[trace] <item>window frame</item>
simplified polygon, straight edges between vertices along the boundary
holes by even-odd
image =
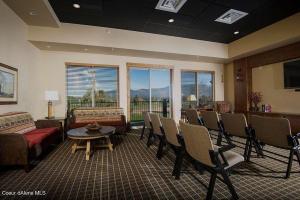
[[[130,120],[130,111],[131,107],[130,102],[130,90],[131,86],[130,81],[130,68],[139,68],[158,69],[166,69],[170,70],[170,84],[171,88],[170,95],[170,116],[172,117],[174,116],[174,112],[173,107],[174,109],[173,100],[173,94],[174,76],[174,66],[170,65],[162,64],[154,64],[136,63],[128,62],[126,63],[127,73],[127,78],[126,82],[127,86],[127,117],[129,122]]]
[[[199,98],[198,100],[199,94],[198,77],[198,73],[211,73],[212,77],[212,101],[215,101],[215,71],[207,70],[193,70],[185,69],[180,71],[180,77],[182,77],[182,73],[186,72],[190,72],[195,73],[196,89],[197,106],[199,106]],[[181,93],[181,109],[183,104],[182,97],[182,91]],[[180,83],[181,88],[182,90],[182,79]]]

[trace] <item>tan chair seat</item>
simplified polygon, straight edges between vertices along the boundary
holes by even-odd
[[[227,160],[228,164],[228,166],[224,168],[227,169],[239,163],[244,161],[244,157],[241,155],[233,151],[227,151],[223,153],[226,160]],[[214,145],[214,150],[217,151],[220,147],[216,145]],[[220,161],[223,162],[223,160],[220,155]]]
[[[224,168],[227,169],[239,163],[244,161],[244,157],[241,155],[233,151],[227,151],[223,153],[225,158],[226,158],[227,162],[228,162],[228,166]]]

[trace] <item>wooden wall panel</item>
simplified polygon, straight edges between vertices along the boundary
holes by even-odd
[[[261,53],[247,57],[239,59],[234,61],[234,78],[235,106],[235,112],[243,112],[243,113],[247,112],[248,106],[248,95],[252,90],[252,68],[285,61],[293,59],[300,58],[300,41],[286,46],[281,47]]]
[[[282,47],[281,47],[268,51],[248,57],[248,63],[251,68],[262,66],[274,63],[281,62],[293,59],[298,58],[300,57],[300,42],[298,42],[293,44]]]
[[[246,112],[247,110],[247,99],[248,93],[247,95],[248,85],[247,87],[248,81],[248,70],[247,59],[245,58],[243,59],[241,59],[234,61],[234,84],[235,104],[235,112]]]

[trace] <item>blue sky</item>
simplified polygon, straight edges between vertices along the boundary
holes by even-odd
[[[131,88],[132,90],[145,89],[149,89],[149,73],[151,73],[151,82],[151,88],[164,88],[170,85],[170,71],[165,69],[157,70],[151,70],[151,72],[150,71],[149,69],[139,69],[133,68],[131,69],[130,70],[130,81]]]

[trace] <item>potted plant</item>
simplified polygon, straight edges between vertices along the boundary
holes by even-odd
[[[250,104],[250,109],[251,111],[255,111],[255,112],[259,111],[259,109],[258,105],[262,100],[262,96],[261,92],[251,92],[248,97]],[[254,105],[254,107],[252,107],[252,102]]]

